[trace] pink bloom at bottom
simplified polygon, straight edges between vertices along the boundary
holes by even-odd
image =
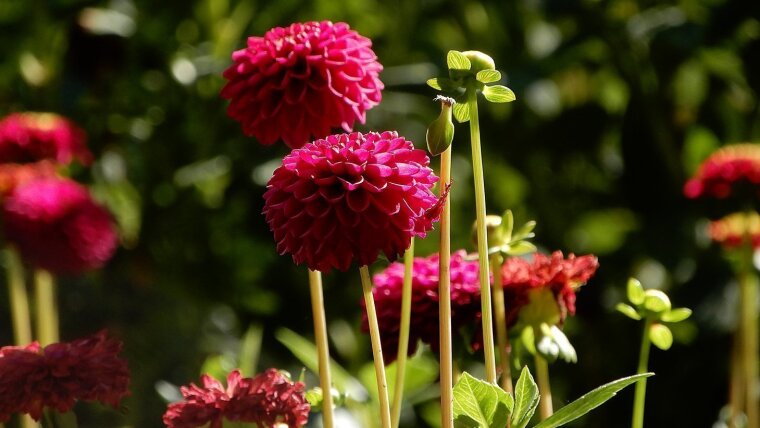
[[[271,369],[253,378],[243,378],[238,370],[231,371],[227,379],[226,390],[219,381],[207,375],[202,375],[202,388],[194,384],[180,387],[184,400],[170,405],[163,417],[164,424],[169,428],[195,428],[209,424],[209,428],[222,428],[224,420],[256,423],[261,428],[272,428],[283,424],[290,428],[296,428],[304,426],[308,420],[310,407],[304,396],[304,384],[300,382],[292,383],[290,379],[275,369]]]
[[[117,408],[122,398],[128,395],[129,373],[126,361],[117,356],[122,347],[121,342],[107,338],[105,332],[101,331],[95,335],[69,342],[51,344],[42,349],[37,342],[21,347],[12,346],[0,348],[0,422],[6,422],[14,412],[29,414],[35,421],[40,419],[43,409],[47,407],[63,413],[69,411],[77,401],[97,401]]]

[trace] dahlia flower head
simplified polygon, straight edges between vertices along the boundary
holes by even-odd
[[[503,287],[505,296],[506,314],[507,325],[511,327],[520,321],[521,309],[531,302],[532,291],[542,289],[551,291],[556,303],[556,312],[559,316],[559,324],[563,323],[568,315],[575,315],[576,290],[594,275],[598,267],[598,259],[592,255],[586,255],[579,257],[571,254],[565,259],[561,251],[556,251],[549,256],[539,253],[534,254],[532,262],[520,257],[510,257],[504,263],[501,270]]]
[[[58,178],[46,178],[32,181],[15,188],[6,198],[2,206],[3,224],[6,239],[17,248],[24,260],[37,267],[59,274],[77,274],[103,266],[113,255],[119,241],[112,216],[106,209],[94,202],[87,188],[71,180]]]
[[[75,160],[84,165],[89,165],[94,158],[86,146],[86,135],[84,131],[67,119],[52,113],[40,113],[26,112],[11,114],[0,120],[0,163],[27,163],[47,159],[66,165]]]
[[[252,378],[243,377],[237,369],[228,375],[226,388],[217,380],[207,375],[202,375],[202,386],[192,385],[180,387],[184,400],[170,405],[163,417],[164,424],[169,428],[193,428],[197,427],[222,428],[224,421],[255,423],[260,428],[278,428],[285,426],[292,428],[302,427],[307,423],[310,407],[305,397],[304,384],[300,382],[293,383],[287,376],[275,369],[271,369]]]
[[[256,137],[261,144],[270,145],[281,139],[291,148],[298,148],[315,138],[322,138],[330,134],[333,128],[342,127],[346,132],[351,131],[356,120],[364,124],[366,111],[379,103],[384,85],[378,77],[382,67],[372,49],[372,42],[351,29],[347,23],[317,22],[295,23],[287,27],[278,27],[270,30],[262,37],[248,37],[246,48],[236,51],[232,55],[233,64],[222,74],[228,81],[220,93],[222,97],[229,100],[228,115],[241,123],[244,134]]]
[[[106,332],[102,331],[94,335],[66,343],[54,343],[43,348],[36,342],[26,346],[11,346],[0,348],[0,422],[7,422],[11,415],[17,413],[29,414],[33,419],[39,421],[45,407],[64,413],[72,409],[77,401],[95,401],[118,408],[121,399],[130,394],[128,388],[130,377],[126,361],[118,356],[122,348],[122,342],[106,337]]]
[[[424,151],[415,149],[411,142],[391,130],[380,133],[358,133],[332,135],[294,150],[283,159],[282,165],[275,170],[264,194],[265,202],[263,212],[277,244],[277,251],[282,254],[290,253],[296,265],[305,263],[310,269],[325,272],[335,268],[345,272],[354,261],[362,265],[370,265],[382,251],[392,262],[409,247],[413,236],[424,237],[440,214],[440,204],[431,189],[438,180],[429,166],[429,159]]]
[[[58,177],[57,164],[49,160],[43,160],[37,162],[25,164],[11,163],[0,163],[0,200],[8,195],[17,187],[32,181],[45,178],[54,178]]]
[[[712,221],[710,223],[708,232],[711,239],[725,248],[737,248],[741,247],[747,243],[754,249],[760,248],[760,214],[755,212],[749,213],[740,213],[742,212],[728,215],[718,220]]]
[[[724,199],[734,196],[739,191],[740,186],[750,190],[751,198],[756,201],[760,196],[760,145],[747,143],[724,146],[717,150],[704,160],[693,177],[687,181],[684,187],[684,194],[690,199],[705,198]]]
[[[415,257],[412,270],[412,300],[408,354],[412,355],[416,350],[418,341],[428,344],[434,352],[438,352],[440,347],[439,326],[439,254],[434,254],[427,257]],[[389,364],[397,358],[400,326],[402,292],[404,275],[404,264],[396,262],[391,264],[383,271],[373,276],[373,292],[381,335],[382,349],[385,363]],[[466,251],[461,250],[451,254],[450,267],[451,318],[452,329],[456,330],[479,318],[480,306],[479,266],[477,260],[468,260]],[[363,312],[362,331],[369,332],[366,312]]]

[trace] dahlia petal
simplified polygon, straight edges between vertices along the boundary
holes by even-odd
[[[348,206],[351,210],[355,212],[360,213],[364,211],[370,206],[371,200],[368,193],[360,189],[357,190],[349,191],[346,196],[346,201]]]

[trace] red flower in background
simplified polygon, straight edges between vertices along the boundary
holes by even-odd
[[[86,147],[86,135],[84,131],[65,118],[52,113],[28,113],[14,113],[0,120],[0,163],[25,163],[48,159],[61,164],[70,164],[74,159],[85,165],[89,165],[92,161],[92,155]]]
[[[231,101],[228,110],[228,115],[240,122],[245,134],[256,137],[261,144],[270,145],[281,139],[292,148],[299,148],[314,138],[324,138],[338,127],[351,131],[355,121],[365,122],[365,112],[380,102],[383,85],[378,76],[382,68],[371,48],[372,42],[351,29],[346,23],[318,22],[296,23],[284,28],[278,27],[270,30],[262,37],[249,37],[245,48],[232,53],[233,64],[222,74],[228,81],[221,93],[222,97]]]
[[[354,260],[361,265],[368,265],[375,261],[381,251],[392,261],[408,247],[414,235],[423,237],[431,229],[437,216],[430,213],[438,200],[431,190],[437,181],[424,151],[415,149],[411,142],[393,132],[373,133],[364,134],[359,133],[332,135],[294,150],[283,159],[283,164],[275,170],[264,195],[265,203],[263,211],[277,243],[277,249],[280,254],[290,253],[297,264],[305,263],[310,269],[326,272],[333,268],[346,271]]]
[[[107,210],[93,201],[86,187],[67,179],[40,179],[19,186],[7,197],[3,206],[3,220],[6,239],[18,248],[23,258],[38,267],[57,273],[73,274],[100,267],[111,258],[118,244],[118,238],[112,217]]]
[[[243,378],[238,370],[231,372],[227,379],[227,389],[223,387],[220,382],[207,375],[202,376],[202,387],[191,384],[180,388],[184,398],[182,402],[170,404],[162,419],[167,428],[195,428],[209,424],[209,428],[222,428],[224,420],[256,423],[260,427],[271,428],[284,424],[291,428],[303,427],[307,423],[310,407],[304,396],[304,384],[300,382],[293,383],[284,375],[275,369],[271,369],[253,378]]]
[[[435,254],[428,257],[415,257],[413,265],[412,292],[412,307],[410,329],[409,356],[415,352],[417,340],[430,345],[434,351],[438,352],[440,343],[439,332],[439,255]],[[397,359],[404,267],[403,263],[392,263],[382,272],[373,276],[374,287],[373,291],[380,328],[384,360],[387,365]],[[457,329],[472,322],[480,314],[480,289],[478,276],[479,268],[477,261],[468,261],[466,252],[462,250],[452,253],[450,267],[451,285],[452,329]],[[368,331],[366,313],[363,313],[362,331]]]
[[[710,222],[709,229],[710,238],[715,242],[727,248],[736,248],[742,246],[745,242],[749,242],[754,249],[760,248],[760,216],[756,213],[747,214],[743,213],[734,213],[721,219]]]
[[[24,347],[0,347],[0,422],[6,422],[13,413],[26,413],[36,420],[40,419],[43,409],[48,407],[60,412],[68,412],[77,401],[97,401],[117,408],[122,398],[128,395],[129,373],[126,361],[118,357],[122,347],[121,342],[107,338],[105,332],[102,331],[94,335],[67,343],[57,343],[49,345],[42,350],[37,342]]]
[[[7,196],[17,187],[35,180],[45,178],[54,178],[58,176],[57,168],[57,164],[48,160],[41,161],[27,164],[7,163],[0,163],[0,198]]]
[[[737,186],[750,185],[755,198],[760,197],[760,145],[752,144],[737,144],[722,147],[710,155],[700,166],[696,173],[684,186],[684,193],[687,197],[692,199],[705,197],[723,199],[730,197],[735,191]]]

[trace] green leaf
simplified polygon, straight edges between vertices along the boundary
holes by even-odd
[[[670,311],[671,307],[671,303],[669,298],[663,291],[650,289],[645,291],[644,307],[648,310],[654,313],[659,314]]]
[[[447,64],[449,70],[468,70],[472,67],[470,61],[463,53],[454,50],[450,50],[447,55]]]
[[[578,418],[584,415],[616,395],[617,392],[639,380],[653,375],[653,373],[645,373],[616,380],[601,386],[591,391],[568,405],[563,407],[557,411],[551,416],[538,424],[533,428],[552,428],[561,426]]]
[[[506,210],[502,216],[501,227],[505,241],[508,242],[512,240],[512,235],[514,227],[514,219],[513,214],[510,210]]]
[[[524,366],[515,386],[515,397],[514,410],[512,414],[512,428],[525,428],[532,417],[539,402],[539,395],[538,388],[528,368]]]
[[[635,278],[629,278],[627,285],[627,296],[629,300],[635,305],[639,305],[643,303],[645,299],[645,293],[640,281]]]
[[[506,253],[512,256],[516,256],[533,253],[537,251],[537,249],[535,245],[529,242],[525,241],[519,241],[513,244],[507,245]]]
[[[453,107],[454,117],[458,122],[463,123],[469,121],[470,117],[469,105],[466,103],[461,103],[457,102]]]
[[[483,94],[488,102],[498,103],[502,103],[511,102],[516,100],[516,96],[512,90],[504,86],[498,85],[494,85],[492,86],[487,86],[483,88]]]
[[[487,69],[479,71],[476,75],[476,79],[481,83],[486,84],[496,82],[501,79],[501,75],[500,71]]]
[[[440,90],[445,92],[449,92],[453,91],[461,85],[459,83],[449,78],[443,77],[438,77],[427,80],[427,85],[435,89]]]
[[[685,308],[677,308],[663,314],[660,318],[661,321],[675,323],[683,321],[690,317],[692,313],[691,309]]]
[[[514,405],[512,397],[496,385],[477,379],[465,372],[453,388],[453,414],[455,427],[470,428],[500,428],[506,426],[510,414]]]
[[[263,335],[263,327],[259,324],[252,324],[246,332],[241,341],[238,362],[238,366],[241,372],[244,376],[251,377],[256,374],[256,368],[260,354]]]
[[[525,223],[518,231],[514,233],[513,238],[514,240],[518,240],[535,237],[533,231],[536,226],[536,222],[532,220]]]
[[[642,318],[634,308],[626,304],[622,303],[618,303],[616,306],[616,310],[620,312],[626,316],[634,320],[641,320]]]
[[[673,336],[671,330],[666,326],[662,324],[651,324],[648,334],[651,341],[655,346],[662,350],[668,350],[672,346],[673,342]]]
[[[442,88],[439,83],[439,79],[437,78],[432,78],[427,80],[427,85],[437,90],[442,90]]]

